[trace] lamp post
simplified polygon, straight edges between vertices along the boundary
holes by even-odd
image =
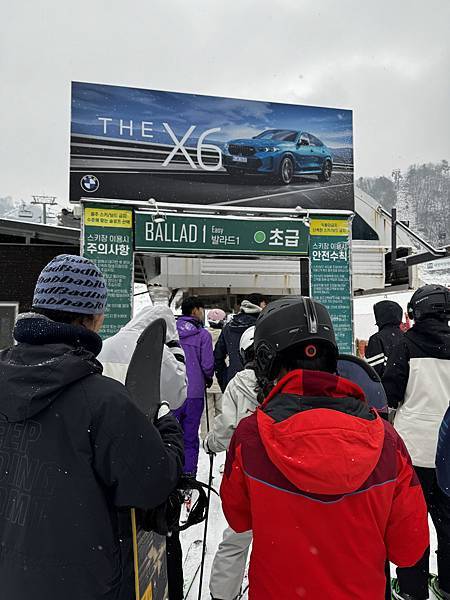
[[[56,196],[37,195],[33,195],[33,199],[31,204],[37,205],[41,205],[43,210],[43,216],[42,220],[43,224],[47,224],[47,206],[56,204]]]

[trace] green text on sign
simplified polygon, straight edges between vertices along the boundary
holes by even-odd
[[[135,217],[135,249],[139,251],[148,251],[201,254],[228,254],[245,255],[252,254],[280,256],[285,255],[308,255],[308,227],[300,220],[292,219],[241,219],[221,217],[201,217],[186,215],[166,215],[164,222],[155,222],[153,214],[136,212]]]

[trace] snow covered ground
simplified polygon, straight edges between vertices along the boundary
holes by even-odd
[[[209,587],[209,577],[214,556],[222,537],[222,533],[227,525],[221,507],[220,499],[214,494],[212,494],[209,518],[207,546],[205,565],[205,571],[203,581],[201,600],[210,600]],[[201,555],[201,544],[196,547],[191,546],[195,540],[203,540],[204,524],[200,524],[192,527],[182,534],[183,557],[186,559],[186,554],[190,546],[191,548],[184,567],[185,575],[185,590],[188,586],[200,561]],[[201,448],[200,452],[198,476],[199,480],[207,483],[209,470],[209,458]],[[225,461],[225,453],[215,455],[213,477],[213,486],[218,492],[222,476],[219,471],[220,467]],[[199,573],[197,573],[195,582],[185,600],[197,600],[198,596]],[[246,594],[243,598],[247,598]]]
[[[221,509],[220,499],[213,493],[209,519],[207,548],[201,600],[210,600],[208,584],[211,567],[215,552],[221,539],[222,533],[227,524]],[[182,543],[185,562],[185,582],[188,587],[200,562],[201,556],[201,544],[192,544],[197,540],[203,540],[204,524],[192,527],[182,534]],[[209,460],[204,451],[200,450],[198,479],[204,482],[208,481]],[[222,475],[219,472],[219,468],[225,461],[225,454],[221,453],[215,457],[213,486],[218,492]],[[436,535],[430,519],[431,543],[431,551],[430,570],[436,574]],[[199,571],[197,571],[194,582],[185,600],[198,600]],[[392,574],[395,575],[395,570],[392,566]],[[247,594],[243,597],[247,600]]]

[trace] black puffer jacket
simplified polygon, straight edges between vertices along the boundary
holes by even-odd
[[[83,328],[55,323],[47,319],[34,317],[17,321],[15,334],[19,344],[0,353],[0,567],[1,597],[10,600],[116,600],[124,598],[124,589],[131,583],[124,580],[118,529],[118,509],[124,507],[152,508],[163,502],[175,486],[181,472],[183,453],[179,427],[171,416],[160,419],[156,429],[131,402],[127,390],[119,383],[101,375],[101,367],[95,358],[101,347],[101,338]]]
[[[402,320],[403,312],[401,306],[395,302],[385,300],[374,305],[374,312],[376,321],[379,331],[370,337],[367,349],[365,355],[368,362],[375,370],[381,378],[382,377],[389,357],[393,347],[401,341],[403,334],[400,328]]]
[[[232,318],[230,322],[225,325],[214,349],[215,366],[216,378],[223,393],[228,383],[234,376],[238,372],[244,368],[240,355],[239,348],[240,340],[243,333],[250,327],[255,325],[259,313],[250,313],[240,312]],[[228,355],[228,366],[226,361]]]

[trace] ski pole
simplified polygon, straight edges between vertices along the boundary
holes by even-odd
[[[211,492],[212,482],[213,476],[214,454],[210,454],[209,457],[210,462],[208,482],[207,507],[206,508],[205,523],[203,541],[201,564],[200,573],[199,585],[198,600],[201,600],[205,558],[206,556],[206,547],[208,526]],[[210,425],[208,407],[208,401],[206,389],[205,390],[206,420],[207,434],[210,430]]]
[[[213,477],[213,473],[214,455],[210,454],[210,464],[208,484],[209,488],[207,498],[207,506],[206,511],[204,532],[202,554],[200,574],[198,600],[201,600],[203,579],[205,558],[206,554],[206,546],[208,526],[210,504],[211,492],[212,481]]]

